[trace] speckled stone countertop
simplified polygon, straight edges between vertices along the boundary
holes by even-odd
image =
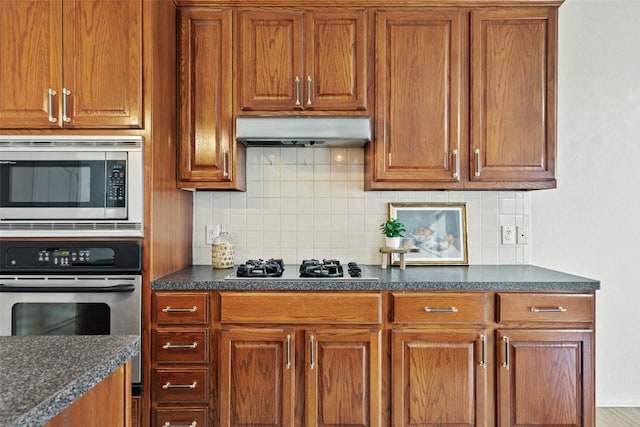
[[[153,281],[150,286],[154,290],[325,290],[331,291],[344,290],[441,290],[464,291],[498,291],[502,290],[521,291],[590,291],[600,289],[600,281],[530,265],[483,265],[461,266],[407,266],[404,271],[397,266],[391,266],[383,271],[379,266],[361,265],[363,277],[376,278],[378,280],[337,279],[292,279],[263,278],[227,279],[228,275],[235,275],[235,269],[217,270],[205,265],[197,265],[171,274]],[[297,271],[298,265],[288,265],[284,268]]]
[[[0,341],[0,427],[21,427],[40,426],[55,416],[133,357],[139,353],[140,341],[139,336],[1,336]]]

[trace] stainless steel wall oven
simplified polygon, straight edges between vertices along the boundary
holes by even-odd
[[[0,335],[141,335],[141,277],[142,261],[141,244],[136,241],[0,241]],[[132,361],[132,379],[135,393],[141,382],[140,355]]]

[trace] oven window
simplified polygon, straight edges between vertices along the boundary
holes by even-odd
[[[105,201],[105,161],[55,161],[19,161],[5,168],[2,174],[9,187],[3,189],[2,206],[9,207],[77,207],[91,208],[96,207],[104,207]]]
[[[12,335],[110,335],[110,307],[104,303],[19,303],[12,306]]]

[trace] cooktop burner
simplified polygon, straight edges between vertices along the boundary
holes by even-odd
[[[281,277],[284,271],[284,264],[282,259],[273,259],[265,260],[260,259],[258,260],[249,260],[244,264],[238,265],[236,273],[237,277]]]
[[[271,259],[265,260],[261,259],[253,260],[249,260],[238,266],[235,273],[227,277],[227,279],[242,278],[277,278],[289,280],[298,279],[350,279],[373,280],[377,278],[366,278],[362,276],[362,269],[356,262],[349,262],[345,269],[341,263],[335,259],[325,259],[321,260],[313,259],[303,260],[299,266],[297,274],[290,269],[286,269],[282,259]]]

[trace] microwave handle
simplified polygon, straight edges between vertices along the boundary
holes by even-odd
[[[88,287],[72,287],[58,286],[54,287],[38,286],[17,286],[7,285],[0,283],[0,292],[16,292],[53,293],[51,292],[60,293],[94,293],[115,292],[117,293],[132,292],[136,289],[133,284],[122,284],[110,286]]]

